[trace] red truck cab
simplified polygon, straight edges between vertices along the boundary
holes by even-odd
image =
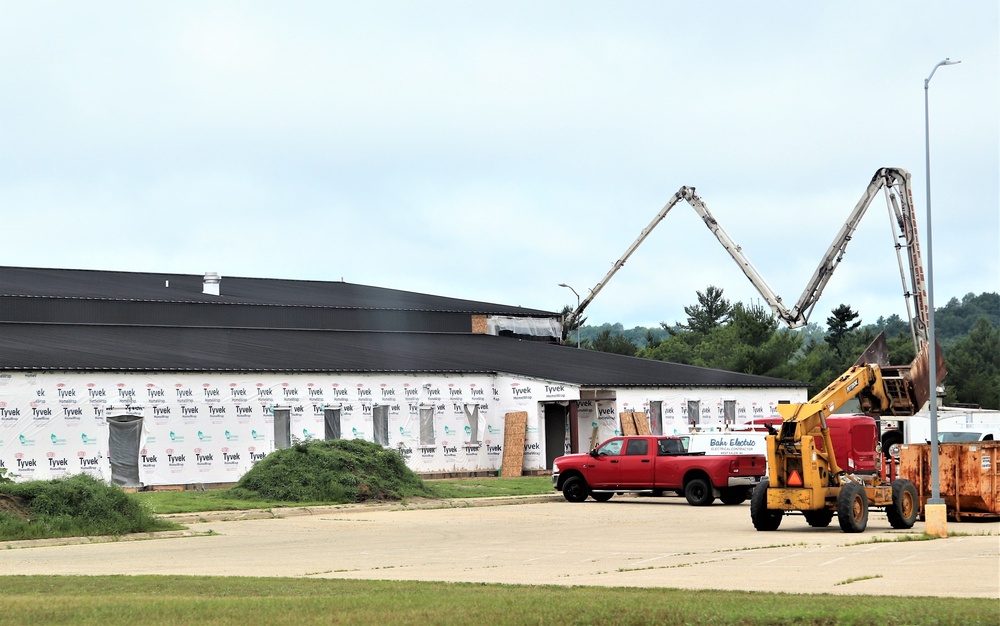
[[[659,496],[665,491],[682,492],[690,504],[701,506],[711,504],[717,497],[727,504],[743,503],[765,474],[766,458],[762,455],[730,455],[708,456],[703,453],[687,453],[679,437],[641,435],[615,437],[607,440],[589,453],[568,455],[555,459],[553,467],[552,482],[555,489],[560,490],[568,501],[581,502],[591,497],[599,501],[609,500],[615,493],[636,492],[649,492]]]

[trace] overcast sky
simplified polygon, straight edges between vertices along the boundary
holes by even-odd
[[[4,228],[0,265],[200,274],[212,270],[226,276],[334,280],[556,311],[577,299],[561,282],[585,297],[680,186],[692,186],[786,304],[794,302],[877,168],[909,169],[922,237],[927,233],[923,80],[947,56],[962,63],[937,69],[929,88],[935,303],[1000,289],[1000,17],[996,0],[808,3],[786,2],[56,2],[0,0],[0,205]],[[761,302],[757,292],[688,205],[681,204],[659,225],[585,312],[590,324],[654,325],[682,321],[697,292],[715,284],[731,301]],[[841,302],[853,306],[866,324],[891,313],[906,314],[886,205],[880,197],[871,207],[810,321],[821,324]]]

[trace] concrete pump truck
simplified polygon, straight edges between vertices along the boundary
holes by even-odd
[[[912,528],[919,510],[915,486],[905,479],[891,480],[893,458],[884,458],[881,472],[873,467],[841,467],[834,444],[845,445],[840,429],[833,437],[826,418],[855,397],[872,425],[858,430],[872,435],[849,435],[851,450],[876,459],[884,445],[878,440],[881,422],[896,422],[898,427],[888,432],[885,447],[890,451],[902,442],[902,421],[915,414],[929,400],[928,333],[929,312],[923,266],[910,185],[910,173],[900,168],[879,168],[830,245],[797,302],[789,309],[722,227],[692,187],[683,187],[673,196],[591,292],[565,320],[568,325],[578,324],[583,311],[671,209],[683,200],[689,203],[766,301],[777,318],[793,329],[806,325],[824,289],[843,258],[862,217],[880,192],[886,199],[916,356],[910,366],[890,366],[884,336],[880,335],[851,368],[807,403],[778,405],[776,409],[783,419],[780,430],[768,436],[768,476],[756,487],[751,497],[751,516],[754,526],[760,531],[776,531],[785,513],[799,511],[813,527],[828,527],[835,513],[844,532],[864,532],[870,506],[885,508],[893,528]],[[935,358],[938,381],[946,374],[942,353],[938,347]]]

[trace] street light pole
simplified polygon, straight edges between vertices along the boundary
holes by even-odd
[[[570,289],[576,296],[577,300],[577,310],[579,310],[580,302],[580,297],[578,293],[569,285],[561,282],[558,286],[563,287]],[[580,329],[578,324],[576,331],[577,337],[577,347],[580,348]],[[578,321],[574,318],[576,318],[575,311],[573,317],[574,321]]]
[[[938,505],[934,508],[944,509],[944,502],[940,495],[939,484],[939,458],[937,428],[937,364],[934,310],[932,225],[929,138],[929,82],[940,66],[961,63],[947,58],[935,65],[930,74],[924,81],[925,101],[925,162],[927,221],[927,267],[928,303],[929,314],[928,318],[929,398],[931,482],[931,496],[927,503],[929,505]],[[946,511],[942,511],[941,519],[946,518]],[[931,520],[929,514],[926,519]]]

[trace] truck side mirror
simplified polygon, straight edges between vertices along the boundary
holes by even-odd
[[[590,451],[589,455],[595,458],[598,458],[599,455],[596,448]]]

